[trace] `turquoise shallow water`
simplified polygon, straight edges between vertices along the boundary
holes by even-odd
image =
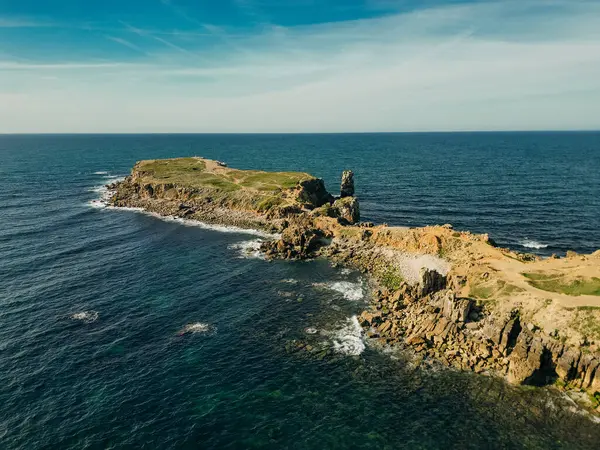
[[[125,175],[137,159],[197,154],[224,160],[237,167],[309,171],[325,178],[332,190],[343,168],[355,169],[364,219],[404,225],[450,222],[460,228],[488,232],[501,244],[542,253],[600,249],[600,134],[526,134],[243,136],[0,136],[0,174],[4,182],[0,202],[0,449],[152,448],[424,448],[598,448],[600,425],[577,413],[562,398],[544,390],[516,389],[494,379],[444,370],[416,369],[401,356],[364,346],[350,318],[365,306],[367,289],[359,274],[332,267],[325,261],[269,263],[244,252],[258,236],[223,232],[167,222],[139,213],[95,208],[89,204],[101,194],[98,188],[113,177]],[[330,354],[288,351],[296,338]],[[197,333],[180,334],[187,324],[198,324]]]

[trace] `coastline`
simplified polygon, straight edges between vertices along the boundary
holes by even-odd
[[[457,369],[498,375],[515,384],[554,385],[566,390],[586,392],[591,397],[587,407],[600,413],[600,402],[595,406],[592,399],[600,389],[600,356],[597,343],[561,324],[559,334],[548,328],[548,323],[541,322],[539,311],[534,314],[524,300],[548,302],[549,316],[557,308],[564,308],[563,302],[579,302],[581,307],[595,307],[600,297],[578,295],[568,298],[558,293],[544,293],[544,298],[538,299],[526,281],[514,279],[514,273],[544,266],[544,260],[538,257],[495,247],[488,236],[456,231],[449,225],[418,228],[404,228],[358,223],[356,211],[330,207],[344,198],[330,200],[320,205],[318,200],[307,209],[302,205],[291,209],[275,208],[265,211],[231,205],[227,195],[214,202],[212,197],[219,189],[194,190],[174,183],[147,184],[134,169],[131,176],[110,186],[114,193],[107,202],[114,208],[136,208],[158,216],[222,226],[264,230],[272,239],[261,245],[266,258],[299,259],[325,257],[336,263],[357,268],[376,284],[372,306],[357,318],[367,337],[382,344],[412,349],[419,357],[430,358]],[[503,283],[500,292],[512,289],[512,297],[503,297],[494,304],[470,292],[489,287],[492,282]],[[600,252],[589,255],[572,255],[568,258],[549,260],[558,266],[558,261],[575,262],[586,267],[600,261]],[[421,262],[407,271],[406,260],[420,258]],[[354,199],[353,192],[345,197]],[[504,279],[507,274],[513,283]]]

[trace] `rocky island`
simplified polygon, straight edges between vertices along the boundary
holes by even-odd
[[[353,172],[343,172],[339,196],[330,195],[323,180],[302,172],[269,172],[233,169],[221,162],[193,157],[138,162],[125,180],[110,186],[112,193],[109,203],[115,207],[135,207],[166,216],[173,216],[210,223],[263,230],[273,234],[273,239],[263,242],[262,249],[267,258],[300,259],[326,257],[337,263],[354,267],[367,274],[373,287],[371,306],[358,317],[368,339],[379,344],[409,348],[423,359],[433,360],[458,369],[502,376],[512,383],[540,386],[553,385],[577,394],[586,405],[600,413],[600,250],[588,256],[569,252],[565,257],[543,258],[498,247],[488,236],[455,230],[449,225],[410,228],[360,223],[359,203],[355,196]]]

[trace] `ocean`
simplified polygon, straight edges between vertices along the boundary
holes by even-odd
[[[400,352],[377,348],[363,341],[355,316],[368,305],[369,287],[361,274],[320,260],[306,262],[264,261],[256,250],[262,235],[164,220],[143,213],[106,208],[99,202],[107,182],[125,176],[137,160],[195,155],[221,160],[236,168],[306,171],[324,178],[330,191],[338,191],[341,171],[353,169],[363,220],[410,226],[450,223],[457,229],[488,233],[498,245],[547,256],[568,251],[591,252],[600,247],[600,133],[333,134],[327,135],[72,135],[0,136],[0,350],[0,449],[119,449],[123,448],[206,449],[403,449],[598,449],[600,424],[553,390],[510,386],[500,379],[416,364]]]

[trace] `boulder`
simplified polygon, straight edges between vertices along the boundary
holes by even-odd
[[[519,335],[513,350],[509,358],[509,367],[507,377],[509,382],[516,384],[538,384],[542,385],[548,383],[544,376],[543,370],[544,358],[544,345],[539,337],[534,337],[529,331],[523,330]]]
[[[297,197],[298,201],[304,204],[308,209],[313,209],[334,201],[334,197],[326,190],[324,181],[321,179],[315,178],[300,182]]]
[[[568,381],[572,379],[576,376],[580,358],[581,358],[581,351],[570,349],[565,351],[556,363],[556,372],[561,379]]]
[[[515,317],[507,322],[502,331],[500,336],[500,340],[498,344],[499,350],[505,354],[514,346],[519,335],[521,331],[521,327],[520,322],[518,317]]]

